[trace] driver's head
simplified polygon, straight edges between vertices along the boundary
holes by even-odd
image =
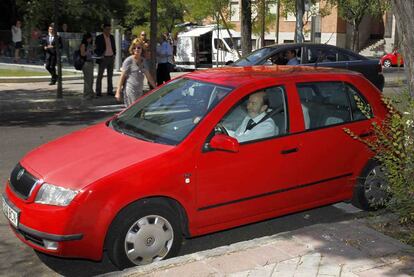
[[[292,49],[288,50],[287,49],[286,56],[288,60],[289,60],[296,57],[296,51]]]
[[[264,91],[260,91],[249,96],[248,102],[247,105],[247,109],[248,115],[252,118],[253,118],[264,112],[268,109],[268,99],[266,94]]]

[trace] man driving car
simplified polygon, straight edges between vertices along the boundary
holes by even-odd
[[[268,117],[266,111],[269,105],[269,101],[267,95],[264,91],[260,91],[250,95],[247,104],[247,114],[240,125],[235,131],[227,130],[228,134],[236,139],[240,142],[242,142],[264,138],[274,136],[278,134],[279,132],[278,128],[270,117]]]

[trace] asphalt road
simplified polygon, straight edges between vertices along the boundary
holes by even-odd
[[[22,112],[11,115],[5,115],[0,118],[0,189],[4,192],[4,185],[14,165],[29,151],[37,146],[73,131],[98,122],[110,117],[115,111],[102,109],[98,111],[90,111],[72,110],[60,112],[47,111],[31,113]],[[0,214],[0,276],[91,276],[117,270],[109,261],[106,255],[101,262],[97,262],[75,259],[63,259],[37,253],[18,240],[9,228],[4,216]],[[189,239],[184,242],[180,255],[192,253],[238,242],[291,230],[314,224],[328,222],[335,222],[357,216],[361,216],[365,214],[350,207],[350,205],[343,204],[334,206],[328,206],[270,220],[205,236]]]

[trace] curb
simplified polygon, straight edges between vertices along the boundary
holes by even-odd
[[[189,264],[216,258],[220,255],[224,259],[240,252],[257,249],[278,243],[284,241],[291,241],[303,244],[304,252],[298,256],[315,254],[321,251],[320,246],[306,240],[306,236],[301,238],[302,235],[300,230],[305,230],[304,233],[323,230],[327,233],[324,238],[328,241],[332,242],[340,252],[342,248],[341,244],[352,246],[359,250],[361,246],[356,242],[350,241],[346,238],[340,238],[330,235],[331,232],[349,226],[354,226],[352,231],[362,234],[361,240],[367,239],[369,241],[371,237],[379,239],[383,243],[387,243],[394,246],[395,253],[402,254],[409,254],[414,253],[414,248],[374,230],[367,225],[367,218],[349,220],[333,223],[321,223],[306,227],[299,230],[293,230],[284,232],[269,236],[254,239],[216,248],[165,260],[147,265],[130,268],[101,275],[104,276],[126,276],[130,277],[137,276],[168,276],[169,271],[175,268],[185,267]],[[289,260],[295,257],[287,255],[285,260]],[[350,261],[350,265],[346,263],[342,266],[352,268]],[[234,276],[248,276],[242,273]],[[376,258],[387,257],[388,254],[383,254],[386,256],[379,256]],[[381,220],[381,215],[374,218]],[[373,255],[372,259],[376,259]],[[382,264],[387,264],[383,261]]]

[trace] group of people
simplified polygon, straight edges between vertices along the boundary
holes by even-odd
[[[173,58],[173,52],[172,47],[168,40],[168,33],[163,34],[162,39],[157,46],[157,69],[156,80],[154,80],[149,71],[150,67],[151,54],[150,49],[150,41],[148,40],[145,31],[141,32],[140,37],[133,39],[128,48],[128,52],[122,64],[121,71],[121,75],[115,92],[114,94],[112,80],[116,50],[115,40],[111,32],[111,24],[103,24],[103,33],[97,36],[93,45],[93,36],[89,33],[85,34],[80,45],[80,53],[85,61],[84,65],[82,69],[84,74],[84,97],[89,99],[94,97],[93,86],[93,76],[94,60],[98,65],[98,74],[96,84],[96,97],[102,96],[102,80],[105,69],[107,73],[107,95],[114,96],[119,101],[123,100],[126,106],[130,105],[143,94],[144,76],[152,88],[162,84],[170,79],[171,62]]]

